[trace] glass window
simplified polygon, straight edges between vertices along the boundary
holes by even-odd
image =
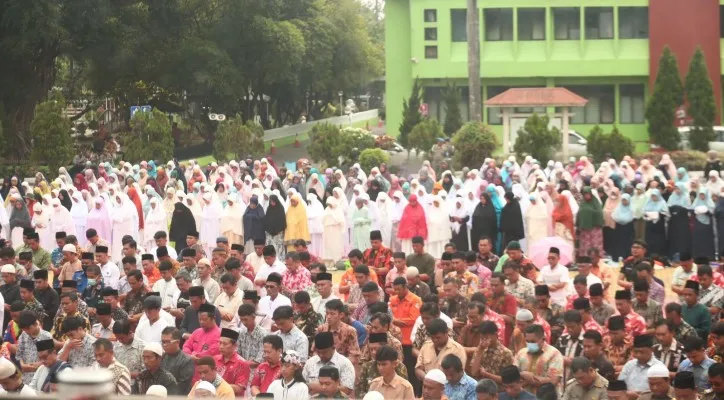
[[[424,12],[424,21],[428,23],[432,23],[437,22],[437,10],[433,9],[425,9]]]
[[[438,57],[438,51],[437,46],[425,46],[425,58],[428,59],[437,59]]]
[[[445,111],[444,103],[444,99],[442,93],[443,88],[439,87],[425,87],[423,97],[424,101],[428,106],[428,116],[442,122],[444,119],[444,109]]]
[[[613,16],[613,7],[590,7],[585,9],[585,23],[586,39],[611,39],[614,37]]]
[[[451,36],[453,42],[463,42],[467,41],[467,9],[451,9]]]
[[[619,37],[622,39],[647,39],[649,34],[648,29],[648,7],[622,7],[618,9],[619,15]]]
[[[485,41],[513,41],[513,10],[510,8],[505,8],[503,9],[484,9]]]
[[[637,124],[645,122],[645,89],[643,84],[632,84],[628,85],[620,85],[620,123],[625,124]]]
[[[545,9],[541,8],[523,8],[518,10],[518,40],[524,41],[539,40],[545,40]]]
[[[437,28],[425,28],[425,40],[428,41],[436,41],[437,39]]]
[[[554,8],[553,11],[555,35],[555,40],[580,40],[580,8]]]
[[[615,93],[614,85],[607,85],[595,86],[564,86],[569,90],[588,100],[588,102],[585,107],[571,107],[571,112],[575,114],[571,118],[571,124],[587,124],[614,123],[615,117]],[[557,113],[561,112],[560,108],[557,108]]]

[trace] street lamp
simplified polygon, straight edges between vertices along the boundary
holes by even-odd
[[[344,108],[343,103],[343,91],[339,91],[338,94],[340,98],[340,116],[343,116],[343,112]]]

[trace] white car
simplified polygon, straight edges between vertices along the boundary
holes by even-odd
[[[718,152],[724,152],[724,126],[715,126],[713,127],[715,134],[715,140],[709,142],[709,150],[714,150]],[[680,146],[679,147],[683,150],[690,150],[689,135],[692,127],[679,127],[678,130],[681,136]]]
[[[569,129],[568,134],[568,149],[569,157],[576,157],[585,156],[588,154],[587,147],[587,139],[575,130]],[[556,159],[562,159],[563,155],[562,148],[555,154]],[[514,153],[515,140],[511,140],[510,149],[509,148],[510,153]]]

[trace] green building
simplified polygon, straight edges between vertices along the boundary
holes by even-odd
[[[723,0],[478,0],[480,16],[480,46],[483,107],[486,100],[513,87],[564,87],[589,100],[585,107],[573,109],[570,128],[586,136],[595,124],[608,131],[615,125],[626,135],[632,138],[640,151],[648,149],[648,134],[644,114],[645,106],[663,48],[668,45],[678,57],[681,71],[684,76],[691,56],[699,45],[703,47],[719,104],[721,109],[721,51],[723,32],[720,21]],[[388,132],[396,135],[402,118],[402,102],[410,93],[414,79],[418,76],[425,88],[424,102],[428,104],[429,116],[444,122],[445,112],[441,91],[448,82],[455,82],[460,88],[461,109],[464,120],[468,117],[466,0],[386,0],[386,109]],[[483,121],[492,127],[502,140],[502,122],[500,109],[483,108]],[[532,111],[554,113],[555,109],[514,109],[512,113],[523,115]]]

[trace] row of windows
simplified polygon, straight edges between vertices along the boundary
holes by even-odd
[[[615,100],[615,85],[567,85],[566,88],[588,100],[587,106],[571,108],[573,115],[569,121],[573,124],[611,124],[615,123],[616,106],[619,107],[619,124],[640,124],[645,122],[644,112],[645,108],[645,89],[643,84],[621,84],[619,88],[619,102],[617,106]],[[424,99],[429,108],[429,115],[443,121],[445,117],[445,112],[441,88],[437,87],[427,87],[425,91]],[[488,123],[492,125],[502,125],[501,109],[490,108],[488,112]],[[487,93],[488,99],[504,92],[512,87],[494,86],[487,86]],[[467,117],[467,88],[461,88],[461,110],[465,120]],[[513,113],[546,113],[546,108],[516,108]]]
[[[605,39],[613,39],[615,32],[613,7],[587,7],[582,11],[585,22],[585,32],[582,32],[581,9],[573,7],[559,7],[552,9],[554,33],[555,40],[579,40],[582,35],[588,40]],[[512,41],[514,36],[513,31],[513,8],[492,8],[483,10],[483,24],[486,41]],[[620,39],[647,39],[649,35],[648,7],[619,7],[618,32]],[[518,22],[517,27],[518,40],[525,41],[546,40],[546,8],[518,8],[517,13]],[[451,34],[453,42],[463,42],[467,40],[466,20],[467,16],[467,9],[451,9]],[[424,12],[425,22],[437,22],[437,10],[428,9]],[[437,40],[437,28],[426,28],[425,33],[425,40]]]

